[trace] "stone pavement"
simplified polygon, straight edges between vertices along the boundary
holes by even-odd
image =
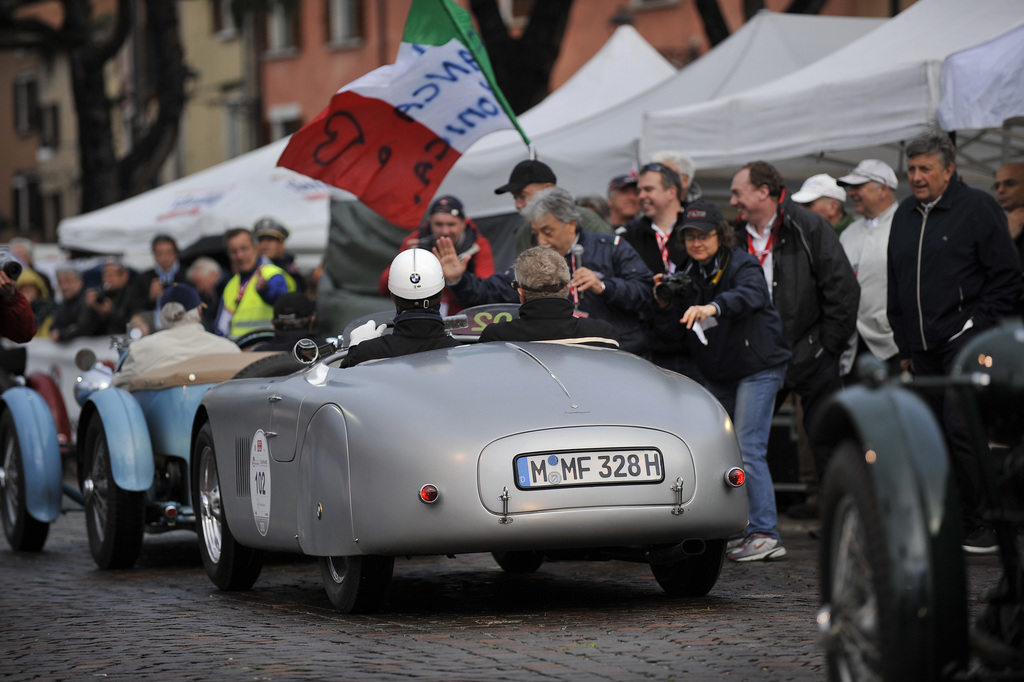
[[[333,610],[324,593],[315,561],[275,554],[251,592],[217,592],[202,570],[194,534],[184,531],[146,538],[141,563],[133,570],[100,572],[90,560],[82,512],[71,512],[54,523],[44,553],[15,554],[3,543],[0,553],[0,679],[77,680],[111,679],[188,680],[660,680],[728,678],[739,680],[823,680],[828,676],[816,639],[818,542],[809,535],[814,523],[782,519],[781,531],[790,556],[774,563],[726,564],[716,588],[702,600],[665,598],[646,565],[617,562],[548,562],[534,575],[505,575],[487,555],[399,559],[385,611],[370,615],[343,615]],[[971,558],[972,575],[995,584],[995,558]]]

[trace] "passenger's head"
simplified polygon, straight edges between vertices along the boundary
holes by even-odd
[[[233,273],[247,272],[255,268],[261,256],[257,249],[252,232],[245,228],[239,227],[230,229],[226,232],[224,238],[225,248]]]
[[[454,244],[458,244],[464,235],[466,228],[466,217],[462,202],[454,196],[446,195],[435,200],[431,205],[428,211],[428,217],[431,235],[434,240],[442,236],[450,238]]]
[[[1005,164],[997,171],[993,188],[998,202],[1004,211],[1010,212],[1024,207],[1024,163],[1015,162]]]
[[[551,187],[538,192],[523,210],[523,215],[531,224],[533,233],[539,245],[549,245],[561,255],[566,255],[576,238],[577,228],[580,219],[573,196],[567,190],[557,187]]]
[[[564,257],[549,246],[538,246],[523,251],[517,258],[514,266],[516,281],[522,301],[546,297],[564,298],[568,296],[571,274]]]
[[[636,173],[617,175],[609,183],[607,191],[607,201],[613,222],[617,223],[624,223],[636,216],[639,210],[638,177]]]
[[[176,242],[172,237],[166,234],[158,234],[151,240],[151,249],[155,263],[163,270],[171,270],[178,257],[178,250]]]
[[[936,200],[945,193],[955,169],[956,151],[948,135],[940,131],[929,131],[913,139],[906,147],[908,181],[913,194],[918,201],[927,204]]]
[[[549,166],[537,160],[530,159],[519,162],[513,169],[508,182],[495,190],[495,194],[511,193],[515,201],[516,210],[521,211],[538,191],[554,186],[557,181],[555,174]]]
[[[841,186],[845,187],[857,213],[869,219],[875,218],[891,206],[895,200],[894,192],[898,186],[898,181],[894,170],[885,162],[875,159],[867,159],[862,161],[847,175],[840,177],[837,182]]]
[[[181,324],[201,322],[201,310],[202,302],[196,290],[187,284],[175,284],[165,290],[158,302],[161,325],[162,329],[169,329]]]
[[[296,292],[289,292],[279,297],[273,307],[272,324],[276,332],[284,332],[298,330],[311,330],[315,319],[315,304],[304,293]]]
[[[392,262],[389,273],[388,286],[398,312],[415,309],[439,310],[444,283],[444,276],[440,262],[431,252],[423,249],[409,249],[398,254]]]

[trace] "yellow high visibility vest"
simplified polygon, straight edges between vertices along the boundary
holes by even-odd
[[[243,290],[240,275],[236,274],[230,279],[223,292],[223,306],[231,314],[230,337],[236,339],[247,333],[262,329],[272,329],[273,307],[264,301],[257,291],[255,286],[258,275],[254,271]],[[296,291],[296,285],[291,275],[281,268],[272,264],[263,264],[259,269],[266,281],[279,274],[285,277],[289,292]]]

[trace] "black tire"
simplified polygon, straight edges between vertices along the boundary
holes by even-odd
[[[119,488],[114,480],[110,458],[110,453],[102,421],[97,414],[90,422],[86,431],[85,448],[86,473],[85,498],[85,514],[90,550],[97,566],[102,569],[132,568],[140,555],[144,531],[145,491],[127,491]]]
[[[966,659],[966,585],[963,573],[963,557],[960,543],[923,527],[918,533],[901,521],[907,535],[901,539],[888,537],[881,510],[892,501],[881,500],[862,448],[850,441],[844,441],[835,449],[822,488],[821,595],[823,606],[818,617],[831,680],[929,680],[944,677]],[[928,562],[908,574],[905,555],[907,542],[924,551]],[[959,518],[943,524],[956,529],[957,539]],[[906,494],[914,497],[918,493],[908,489]],[[928,545],[921,549],[919,537]]]
[[[253,349],[254,346],[260,343],[272,340],[276,334],[273,329],[259,329],[246,333],[234,341],[242,351]]]
[[[377,611],[384,601],[393,574],[394,558],[379,556],[349,556],[347,557],[320,557],[319,561],[323,582],[329,599],[334,607],[342,613],[363,613]]]
[[[717,582],[723,565],[726,553],[726,540],[710,540],[705,543],[705,550],[702,554],[690,556],[670,564],[651,564],[651,570],[657,582],[670,597],[701,597],[707,595]]]
[[[303,364],[296,360],[290,353],[280,352],[255,361],[243,368],[235,374],[234,379],[253,378],[268,378],[286,376],[303,368]]]
[[[211,429],[207,422],[199,431],[192,451],[193,475],[192,496],[196,518],[196,527],[202,563],[209,578],[221,591],[241,591],[250,589],[261,573],[264,557],[264,551],[243,546],[235,540],[228,526],[221,498],[221,489]]]
[[[502,568],[504,572],[518,574],[531,573],[537,571],[544,562],[544,556],[540,553],[532,551],[499,551],[497,552],[492,552],[492,556],[498,565]]]
[[[20,444],[12,415],[8,410],[0,419],[0,465],[2,469],[0,476],[0,508],[5,535],[12,550],[37,552],[42,549],[48,534],[49,524],[35,519],[28,514],[23,461]]]

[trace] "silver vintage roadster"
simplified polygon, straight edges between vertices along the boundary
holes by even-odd
[[[287,376],[234,379],[207,390],[195,414],[191,438],[192,497],[203,563],[211,580],[221,589],[248,589],[260,575],[263,549],[317,555],[327,593],[335,608],[349,613],[379,607],[390,582],[395,556],[490,552],[506,571],[535,571],[547,556],[614,558],[649,563],[659,584],[671,595],[702,596],[715,585],[723,563],[726,539],[746,526],[747,506],[740,455],[729,417],[713,397],[691,381],[622,351],[544,343],[474,343],[339,369],[345,351],[321,353],[306,341],[304,368]]]

